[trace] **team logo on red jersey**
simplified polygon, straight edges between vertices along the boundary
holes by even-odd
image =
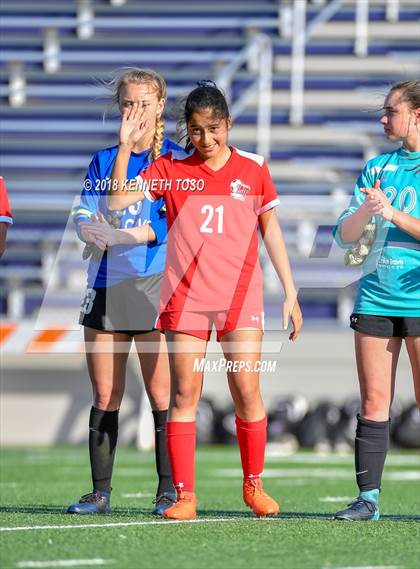
[[[230,185],[231,193],[230,195],[235,199],[241,201],[245,201],[246,196],[248,191],[250,191],[251,187],[243,182],[239,179],[234,179],[231,183]]]

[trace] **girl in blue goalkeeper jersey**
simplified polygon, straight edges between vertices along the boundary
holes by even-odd
[[[68,508],[68,513],[81,514],[106,513],[110,511],[111,479],[118,432],[118,414],[124,391],[127,359],[133,339],[137,351],[147,394],[151,404],[155,423],[156,464],[159,480],[154,513],[160,514],[174,503],[175,497],[167,455],[165,427],[170,388],[170,375],[164,335],[154,328],[166,253],[166,219],[163,199],[153,203],[139,202],[121,211],[111,212],[107,209],[106,198],[118,145],[100,151],[94,155],[87,172],[79,206],[74,210],[73,215],[79,237],[86,242],[85,257],[90,256],[87,292],[81,308],[80,322],[84,327],[87,362],[93,389],[93,402],[89,422],[89,445],[93,491]],[[127,114],[135,103],[141,105],[144,134],[130,155],[129,168],[132,178],[147,167],[152,160],[172,149],[182,149],[164,136],[163,112],[166,98],[166,85],[162,77],[151,70],[128,68],[111,84],[115,87],[114,100],[122,115]],[[110,224],[119,230],[114,234],[114,243],[100,241],[88,228],[92,220]],[[127,231],[134,228],[136,232],[136,243]]]
[[[402,146],[393,152],[382,154],[368,162],[357,182],[352,202],[339,218],[336,233],[337,240],[343,246],[350,246],[359,240],[367,223],[374,217],[376,225],[376,237],[364,263],[350,326],[355,330],[355,346],[361,396],[361,410],[358,416],[355,444],[355,459],[356,477],[360,492],[358,498],[345,509],[336,513],[335,518],[342,520],[379,520],[379,497],[382,473],[389,444],[389,412],[393,396],[397,364],[403,340],[406,346],[412,369],[416,399],[420,407],[420,169],[420,81],[405,81],[393,85],[385,100],[384,113],[380,121],[389,140],[402,141]]]

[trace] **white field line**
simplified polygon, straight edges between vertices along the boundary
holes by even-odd
[[[326,566],[321,569],[404,569],[403,567],[399,566],[385,566],[381,565],[383,566],[356,566],[338,567]]]
[[[121,496],[123,498],[146,498],[155,497],[155,494],[151,493],[146,493],[138,492],[136,493],[122,493]]]
[[[149,470],[145,469],[147,468],[141,469],[134,467],[130,468],[128,467],[116,468],[116,472],[118,473],[118,476],[125,477],[129,477],[144,478],[149,479],[153,473],[152,468],[152,464]]]
[[[241,487],[243,474],[238,481],[238,477],[232,478],[215,479],[213,478],[208,479],[204,482],[197,480],[196,483],[199,489],[201,484],[204,485],[201,487],[205,488],[210,486],[221,487],[231,484],[235,487]],[[301,478],[295,478],[291,479],[271,479],[270,484],[285,486],[302,486],[307,484],[307,479]]]
[[[333,464],[338,465],[344,464],[353,465],[353,453],[346,454],[322,453],[309,453],[285,454],[270,450],[268,445],[266,453],[266,462],[275,462],[280,461],[285,463],[298,464]],[[76,468],[85,468],[86,464],[85,457],[80,457],[80,455],[66,454],[56,455],[52,453],[46,455],[30,455],[26,457],[21,461],[3,459],[3,464],[9,466],[29,466],[40,462],[53,465],[59,463],[64,466],[69,462],[69,466]],[[132,461],[130,456],[122,456],[119,461],[119,466],[129,468],[132,466],[138,468],[153,467],[153,454],[140,452]],[[201,462],[213,462],[218,459],[224,462],[236,462],[239,458],[239,451],[236,452],[233,446],[232,453],[214,452],[207,454],[206,451],[197,450],[197,460]],[[420,468],[420,454],[413,455],[395,454],[390,453],[387,457],[386,462],[387,466],[416,466]]]
[[[398,481],[420,481],[420,471],[398,471],[394,472],[389,472],[384,474],[384,478],[387,480]]]
[[[280,468],[277,469],[269,468],[264,470],[263,474],[263,478],[290,478],[294,479],[299,478],[343,478],[347,479],[353,475],[352,471],[345,469],[317,468],[306,469],[304,468],[300,469]],[[212,471],[212,474],[216,476],[230,478],[243,478],[242,470],[238,468],[232,468],[230,469],[219,469]]]
[[[349,475],[353,475],[353,464],[344,465],[350,468],[331,468],[325,463],[320,467],[298,469],[294,468],[283,467],[277,461],[276,468],[266,468],[264,471],[264,477],[305,477],[312,478],[325,476],[329,478],[333,477],[347,479]],[[420,470],[409,470],[389,472],[385,469],[384,479],[401,481],[420,480]],[[134,477],[144,479],[150,478],[151,473],[145,470],[141,470],[134,468],[123,467],[118,469],[118,475],[122,477]],[[214,469],[213,473],[220,476],[233,477],[243,477],[242,470],[238,468],[230,468],[226,469]],[[62,471],[66,470],[63,467]]]
[[[226,478],[222,480],[218,477],[217,479],[213,478],[207,479],[204,481],[199,479],[196,482],[199,488],[201,483],[203,487],[212,486],[222,486],[231,485],[236,487],[238,483],[237,477]],[[126,499],[136,498],[141,499],[152,498],[156,497],[154,493],[146,493],[139,492],[135,493],[121,493],[119,497]],[[286,486],[304,485],[307,481],[303,478],[293,478],[293,480],[284,479],[276,480],[273,482]],[[0,482],[0,488],[17,488],[17,483],[4,483],[3,486]],[[63,481],[59,483],[61,487],[65,486],[74,488],[74,481]],[[52,486],[50,481],[41,482],[37,482],[37,486]]]
[[[136,467],[129,468],[125,467],[122,468],[118,468],[118,475],[122,477],[132,477],[150,479],[154,475],[155,471],[152,464],[148,467],[143,469],[139,469]],[[52,465],[55,469],[55,473],[61,475],[59,476],[64,477],[67,475],[71,477],[74,476],[74,470],[80,468],[76,466],[58,466]],[[88,467],[85,464],[83,468],[84,470]]]
[[[330,503],[338,502],[342,502],[346,501],[351,500],[351,497],[345,496],[327,496],[323,497],[320,497],[318,500],[322,502],[332,502]]]
[[[38,568],[61,567],[91,566],[102,566],[108,564],[114,563],[114,560],[108,560],[97,558],[92,559],[74,559],[62,560],[40,561],[21,561],[17,563],[17,567],[20,569]]]
[[[301,455],[272,455],[267,453],[265,459],[266,464],[288,464],[295,465],[304,464],[346,466],[353,467],[354,462],[354,458],[353,454],[347,455],[327,455],[321,454]],[[204,464],[219,461],[223,463],[231,463],[235,464],[240,461],[239,452],[226,455],[222,453],[213,453],[217,456],[207,455],[197,452],[196,459],[198,463]],[[388,455],[386,462],[387,467],[391,466],[414,467],[420,468],[420,456],[396,456]],[[130,462],[128,461],[119,461],[120,467],[118,472],[124,469],[126,475],[131,474],[135,468],[140,473],[148,469],[154,469],[154,464],[151,457],[151,461],[145,461],[142,465],[137,461]],[[84,462],[83,467],[86,467]]]
[[[71,480],[64,480],[60,481],[60,488],[68,486],[74,489],[75,484],[73,479]],[[39,487],[46,486],[51,487],[51,482],[50,480],[47,480],[43,481],[37,481],[36,486],[37,484],[37,488]],[[5,487],[14,488],[18,488],[18,487],[23,485],[25,483],[21,482],[18,482],[20,483],[17,483],[12,486],[7,486]],[[6,486],[2,487],[0,483],[0,490]]]
[[[337,465],[342,464],[347,464],[352,465],[354,461],[354,457],[353,452],[344,455],[342,454],[325,454],[321,453],[301,454],[287,455],[277,454],[274,452],[270,453],[269,449],[267,449],[266,456],[266,462],[272,462],[281,461],[286,463],[299,464],[333,464]],[[387,466],[393,465],[396,466],[416,466],[420,468],[420,454],[416,455],[393,455],[392,453],[387,456],[386,462]]]
[[[39,530],[51,530],[100,528],[139,526],[167,525],[180,524],[209,523],[231,522],[240,520],[243,521],[244,518],[238,517],[233,517],[229,518],[215,518],[188,520],[170,520],[134,522],[116,522],[100,524],[85,524],[63,525],[20,526],[18,527],[0,527],[0,532],[28,531]],[[259,522],[272,521],[281,521],[281,518],[254,518],[246,518],[247,521]]]
[[[288,468],[284,467],[275,469],[271,468],[265,469],[263,473],[263,478],[291,478],[308,479],[315,478],[338,479],[348,479],[354,476],[354,471],[348,469],[320,468],[302,469]],[[420,480],[420,471],[410,470],[409,471],[385,472],[383,477],[385,480],[402,481],[416,481]],[[238,468],[232,468],[230,469],[216,469],[211,472],[214,476],[230,478],[242,478],[242,470]]]
[[[333,452],[329,453],[314,452],[306,453],[299,452],[286,454],[279,452],[274,448],[270,450],[270,444],[268,442],[266,452],[266,462],[277,462],[277,461],[294,464],[332,464],[336,465],[347,464],[352,465],[354,461],[354,455],[353,451],[343,454]],[[420,453],[407,455],[388,453],[386,461],[386,465],[405,466],[415,466],[420,467]],[[218,460],[227,461],[231,460],[233,461],[238,460],[239,454],[234,453],[227,455],[221,452],[216,452],[209,454],[200,456],[200,451],[197,451],[197,458],[204,461],[211,461]]]
[[[23,463],[29,465],[44,463],[50,464],[58,462],[62,463],[68,462],[75,466],[81,465],[82,466],[86,464],[86,458],[78,454],[72,454],[56,455],[52,453],[48,455],[29,455],[24,458]]]
[[[28,466],[32,466],[35,464],[56,464],[58,463],[64,466],[85,467],[86,465],[86,457],[78,455],[54,454],[52,453],[48,456],[25,456],[22,461],[2,459],[4,464],[16,466],[17,465]],[[145,466],[149,464],[153,464],[154,454],[142,451],[137,455],[132,457],[132,461],[129,456],[124,461],[124,458],[120,461],[122,465]]]

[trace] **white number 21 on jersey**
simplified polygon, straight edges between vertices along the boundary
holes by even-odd
[[[200,228],[200,232],[205,233],[213,233],[213,227],[211,226],[213,218],[215,213],[217,214],[217,233],[223,233],[223,218],[224,206],[219,206],[215,208],[211,205],[204,205],[201,209],[201,213],[207,216],[204,222]]]

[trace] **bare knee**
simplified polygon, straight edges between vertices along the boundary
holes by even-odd
[[[265,411],[259,388],[246,387],[236,392],[233,396],[236,414],[243,420],[254,421],[262,419],[265,415]]]
[[[176,388],[174,393],[171,396],[171,407],[180,411],[186,412],[190,412],[195,411],[198,403],[199,395],[195,386],[187,386],[189,387]]]
[[[362,400],[361,409],[361,416],[369,420],[376,421],[385,421],[389,419],[389,414],[391,402],[387,399],[373,396],[366,397]]]
[[[147,393],[148,397],[151,407],[154,411],[160,411],[167,410],[169,405],[169,391],[165,389],[166,390],[152,390]]]
[[[168,380],[162,381],[153,378],[148,381],[144,381],[147,394],[151,407],[155,411],[160,411],[167,410],[169,405],[170,387]]]
[[[94,407],[100,410],[105,411],[115,411],[119,409],[122,402],[115,399],[103,399],[95,398],[94,401]]]
[[[251,409],[257,404],[261,401],[261,397],[260,392],[258,388],[251,388],[245,387],[238,391],[235,397],[236,403],[242,407],[242,408]]]
[[[115,389],[108,390],[100,389],[94,391],[94,406],[98,409],[105,411],[114,411],[120,408],[123,396],[123,391],[119,388]]]

